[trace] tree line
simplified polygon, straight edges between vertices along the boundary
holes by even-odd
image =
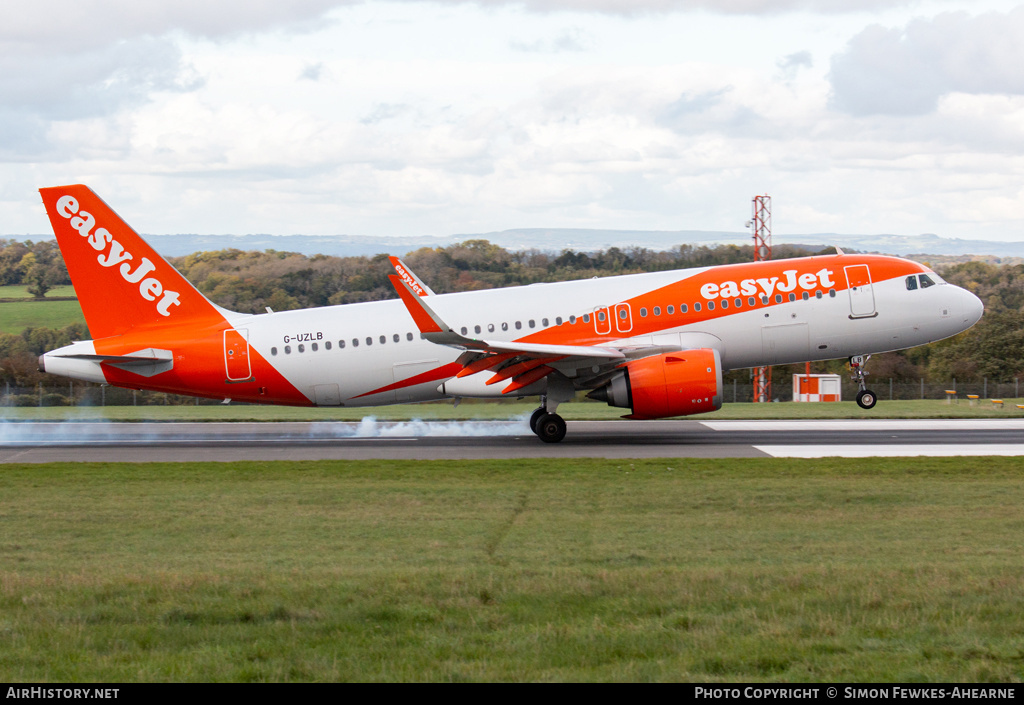
[[[387,278],[393,271],[385,254],[369,257],[312,256],[271,250],[261,252],[225,249],[169,258],[170,263],[216,304],[234,311],[258,313],[269,307],[276,311],[388,299],[396,296]],[[666,252],[634,247],[585,252],[567,249],[555,254],[536,250],[510,251],[485,240],[470,240],[453,246],[417,249],[402,258],[437,294],[614,275],[753,261],[751,245],[681,245]],[[868,369],[878,379],[946,381],[950,379],[1008,381],[1024,376],[1024,266],[968,261],[943,269],[944,279],[975,292],[985,303],[986,314],[976,327],[958,336],[932,345],[873,357]],[[34,296],[43,297],[51,287],[70,282],[55,241],[35,243],[0,239],[0,285],[25,285]],[[55,380],[35,371],[35,358],[43,352],[89,336],[83,325],[73,325],[60,330],[30,327],[19,334],[0,334],[0,381],[15,386],[30,386]],[[832,248],[817,253],[797,246],[775,246],[774,258],[831,254]],[[845,360],[815,364],[815,372],[843,372]],[[803,372],[803,365],[779,368],[778,377]],[[732,371],[726,380],[748,381],[749,371]]]

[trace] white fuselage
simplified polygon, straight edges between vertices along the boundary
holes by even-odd
[[[853,318],[850,291],[813,293],[764,308],[732,308],[730,315],[692,321],[678,311],[686,303],[691,313],[696,301],[661,300],[657,317],[652,306],[644,306],[646,317],[629,310],[630,329],[614,315],[616,345],[645,344],[716,348],[721,355],[723,370],[829,359],[908,348],[938,340],[965,330],[965,319],[980,316],[980,303],[971,293],[944,283],[925,289],[908,290],[901,278],[873,284],[873,311]],[[437,380],[367,395],[456,360],[461,351],[423,340],[405,306],[396,300],[235,317],[230,322],[248,336],[249,344],[315,403],[364,406],[444,398]],[[655,290],[708,270],[695,269],[430,296],[431,307],[454,329],[493,340],[513,341],[558,321],[573,328],[578,339],[606,339],[611,320],[600,322],[592,312]],[[318,401],[316,388],[336,384],[338,400],[324,396]],[[481,388],[481,396],[501,396],[500,389]],[[632,336],[642,320],[648,330]]]

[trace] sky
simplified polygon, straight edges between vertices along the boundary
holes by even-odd
[[[743,231],[754,195],[771,194],[774,235],[820,233],[936,235],[955,239],[1024,240],[1024,0],[395,0],[386,2],[347,0],[153,0],[0,0],[0,236],[15,237],[50,232],[37,188],[84,182],[142,233],[398,236],[443,236],[528,228]]]

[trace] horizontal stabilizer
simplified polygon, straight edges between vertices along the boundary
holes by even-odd
[[[122,367],[134,366],[173,361],[173,353],[168,350],[160,350],[151,348],[124,355],[112,355],[77,353],[65,354],[53,354],[54,357],[68,358],[109,363],[114,363]]]

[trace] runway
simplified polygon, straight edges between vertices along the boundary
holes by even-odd
[[[369,417],[360,422],[202,423],[23,422],[0,422],[0,464],[80,461],[131,462],[375,459],[411,460],[420,459],[569,458],[638,458],[657,457],[700,458],[966,456],[991,455],[1024,456],[1024,419],[966,420],[716,421],[678,420],[652,421],[569,421],[567,438],[559,444],[544,444],[529,432],[525,421],[411,422],[379,422]]]

